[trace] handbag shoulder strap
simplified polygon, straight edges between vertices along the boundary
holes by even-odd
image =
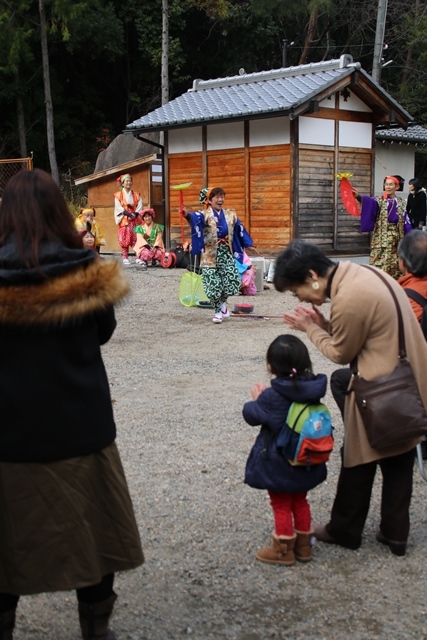
[[[427,299],[418,292],[412,289],[406,288],[405,287],[405,292],[409,298],[413,299],[416,302],[422,307],[424,308],[427,304]]]
[[[406,358],[406,350],[404,330],[403,319],[400,307],[395,293],[387,280],[380,271],[369,265],[361,265],[365,268],[368,269],[382,280],[389,290],[392,296],[396,308],[398,319],[398,344],[399,346],[398,357],[401,361]],[[351,370],[354,375],[357,375],[357,355],[350,365]]]

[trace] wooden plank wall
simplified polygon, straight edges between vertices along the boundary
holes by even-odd
[[[290,240],[292,233],[290,214],[290,145],[277,145],[250,149],[250,201],[251,205],[249,229],[258,251],[265,249],[274,252],[280,251]]]
[[[333,250],[333,240],[334,222],[333,218],[334,204],[334,150],[330,147],[319,147],[311,148],[300,145],[299,154],[299,195],[297,229],[297,236],[314,243],[326,250]]]
[[[171,239],[181,243],[181,226],[179,212],[179,191],[171,188],[171,187],[190,182],[192,183],[188,188],[183,190],[184,204],[188,211],[199,209],[199,192],[203,185],[202,166],[202,154],[194,152],[173,155],[169,155],[169,192],[170,214]],[[190,240],[189,226],[184,219],[184,233],[186,242]]]
[[[114,220],[114,193],[119,189],[116,180],[118,174],[92,181],[88,183],[88,206],[93,206],[96,210],[96,220],[100,225],[106,240],[106,244],[100,251],[106,253],[113,252],[119,252],[120,248],[117,239],[117,227]],[[141,194],[144,207],[148,205],[150,197],[151,169],[150,165],[144,165],[131,171],[133,183],[133,189]]]
[[[207,152],[207,183],[209,187],[221,186],[226,193],[225,206],[234,209],[254,240],[254,244],[259,252],[267,249],[274,252],[281,250],[291,237],[290,205],[290,172],[289,145],[267,147],[250,148],[248,152],[243,149],[233,149]],[[169,167],[170,185],[193,181],[191,187],[184,192],[184,199],[187,210],[199,210],[199,189],[203,186],[202,163],[202,152],[179,154],[169,156]],[[181,232],[178,212],[179,206],[179,193],[170,189],[171,239],[180,242]],[[244,206],[247,201],[250,207]]]
[[[362,194],[371,194],[372,172],[372,150],[368,149],[340,148],[338,156],[338,173],[354,173],[349,182]],[[369,253],[370,234],[366,233],[360,233],[360,218],[351,216],[344,208],[340,197],[338,194],[337,213],[337,236],[336,240],[337,244],[336,249],[341,252],[346,253]]]
[[[298,237],[314,242],[328,252],[359,253],[367,253],[369,248],[369,235],[360,233],[360,218],[350,216],[345,210],[339,195],[336,173],[345,172],[354,173],[351,181],[362,193],[369,193],[372,173],[372,151],[341,148],[338,155],[337,169],[335,163],[334,149],[330,147],[309,147],[301,144],[299,152],[299,195],[297,229]]]

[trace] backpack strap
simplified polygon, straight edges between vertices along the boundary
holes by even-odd
[[[295,432],[296,427],[301,416],[304,412],[312,403],[309,403],[304,406],[303,407],[295,420],[293,425],[288,425],[290,429],[294,430]]]
[[[427,299],[418,292],[414,290],[406,288],[404,289],[408,297],[412,299],[416,302],[422,307],[426,307],[427,303]]]

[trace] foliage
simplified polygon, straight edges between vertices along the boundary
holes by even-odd
[[[160,80],[162,31],[162,0],[75,0],[44,0],[49,29],[48,37],[57,157],[62,176],[80,176],[93,170],[97,155],[128,123],[161,104]],[[169,63],[170,97],[174,98],[189,89],[194,78],[212,78],[237,74],[242,67],[248,73],[282,66],[282,48],[284,39],[288,41],[286,63],[290,65],[336,58],[348,52],[369,72],[372,64],[378,0],[304,0],[294,3],[277,0],[169,0]],[[32,0],[2,0],[0,11],[0,157],[19,157],[19,145],[16,100],[20,96],[24,109],[27,147],[34,152],[34,165],[48,169],[45,115],[37,3]],[[385,38],[388,47],[384,54],[385,59],[394,61],[382,70],[381,83],[422,125],[427,123],[427,16],[425,3],[420,0],[389,0]]]

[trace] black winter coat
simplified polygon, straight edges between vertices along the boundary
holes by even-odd
[[[305,493],[325,480],[327,475],[326,464],[313,465],[309,468],[301,466],[292,466],[277,448],[276,439],[279,433],[286,422],[287,415],[292,402],[319,402],[326,392],[327,378],[323,373],[309,379],[300,376],[296,379],[288,378],[276,378],[271,380],[271,386],[263,391],[256,401],[247,402],[243,408],[243,416],[247,423],[253,426],[262,425],[247,461],[245,473],[245,483],[254,488],[267,490],[277,493]]]
[[[113,305],[127,293],[128,287],[120,264],[116,261],[100,259],[92,250],[68,249],[59,245],[41,246],[40,251],[42,270],[46,278],[36,270],[29,270],[21,264],[12,241],[0,249],[0,460],[12,462],[43,462],[54,461],[97,452],[113,442],[116,434],[108,380],[101,355],[100,346],[109,340],[116,326]]]
[[[414,194],[411,192],[408,196],[406,209],[411,223],[412,227],[418,229],[421,222],[425,227],[426,221],[427,206],[426,201],[426,193],[423,189]]]

